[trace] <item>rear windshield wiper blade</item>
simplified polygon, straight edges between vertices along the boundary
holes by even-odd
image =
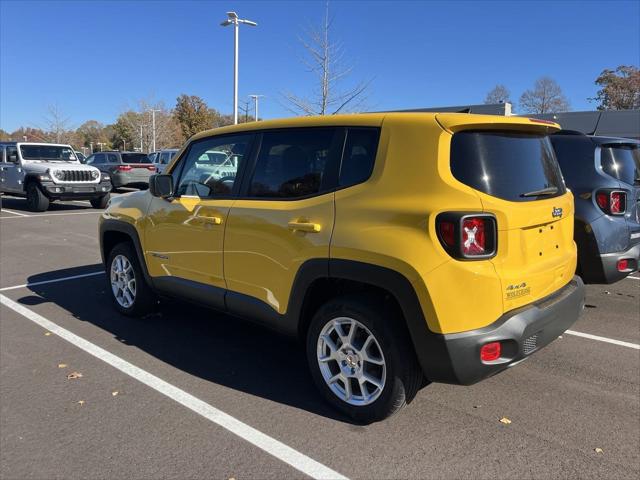
[[[546,196],[553,195],[557,193],[559,188],[555,187],[549,187],[543,189],[524,193],[520,194],[520,197],[525,197]]]

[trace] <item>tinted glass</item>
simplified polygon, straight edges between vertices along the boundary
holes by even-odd
[[[633,145],[617,145],[613,146],[601,146],[601,164],[604,171],[608,174],[627,184],[636,185],[640,184],[640,147]]]
[[[77,158],[74,151],[70,147],[66,147],[47,145],[21,145],[20,147],[22,158],[26,160],[64,161],[69,161],[76,162]]]
[[[17,160],[17,147],[12,146],[8,146],[6,149],[6,162],[10,162],[12,156],[13,156],[13,160]]]
[[[233,135],[235,136],[215,137],[194,142],[190,147],[188,155],[182,158],[180,167],[175,169],[174,172],[181,171],[176,190],[178,196],[186,195],[207,198],[231,194],[235,181],[238,169],[243,161],[253,135]],[[208,152],[214,152],[217,154],[212,156],[217,160],[212,162],[209,158]],[[224,161],[218,161],[218,156],[224,156]]]
[[[378,145],[379,133],[379,129],[349,129],[347,135],[340,172],[339,183],[340,186],[348,186],[364,182],[369,178],[372,172]]]
[[[116,154],[107,154],[107,162],[110,163],[118,163],[118,158]]]
[[[106,162],[106,155],[101,153],[95,155],[95,159],[93,163],[101,164]]]
[[[138,153],[123,153],[121,155],[123,163],[150,163],[148,156],[146,154]]]
[[[295,129],[264,133],[262,142],[250,188],[249,195],[256,197],[292,198],[310,195],[320,192],[323,176],[328,163],[331,146],[336,129]]]
[[[556,196],[565,193],[564,182],[548,136],[520,133],[479,131],[463,131],[453,135],[451,146],[451,170],[455,178],[469,186],[492,196],[512,201],[531,201]],[[530,195],[545,190],[552,193],[546,195]]]

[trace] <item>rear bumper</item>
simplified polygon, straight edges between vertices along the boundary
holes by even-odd
[[[638,270],[638,265],[640,261],[640,244],[637,244],[625,251],[604,254],[600,255],[603,271],[605,283],[613,283],[625,278],[630,274]],[[618,271],[617,265],[619,260],[627,260],[628,264],[628,268],[622,271]]]
[[[88,200],[108,194],[112,190],[111,183],[108,181],[95,184],[56,184],[52,182],[43,182],[41,186],[45,194],[49,199],[56,200]]]
[[[112,183],[114,187],[135,186],[148,186],[149,178],[155,172],[146,171],[142,174],[134,174],[126,172],[116,173],[110,174]]]
[[[490,326],[480,329],[454,334],[436,335],[436,342],[439,346],[433,350],[441,358],[435,358],[427,352],[417,352],[426,374],[430,381],[465,385],[469,385],[496,374],[518,363],[556,339],[577,320],[584,306],[585,287],[581,279],[576,276],[566,286],[549,296],[534,303],[505,314]],[[501,341],[502,353],[498,360],[490,362],[481,362],[480,357],[480,349],[485,343]]]

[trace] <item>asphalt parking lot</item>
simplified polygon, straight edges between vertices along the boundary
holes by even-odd
[[[0,391],[0,478],[295,478],[344,476],[353,479],[386,478],[638,478],[640,472],[640,274],[610,286],[588,286],[586,311],[569,333],[518,366],[469,388],[436,384],[425,387],[408,407],[390,420],[365,427],[354,425],[326,406],[314,389],[302,350],[292,342],[240,320],[179,303],[166,303],[158,314],[139,320],[122,317],[111,307],[98,251],[97,224],[99,213],[84,202],[55,203],[47,213],[27,213],[24,201],[4,196],[0,216]],[[67,379],[71,373],[80,373],[82,377]]]

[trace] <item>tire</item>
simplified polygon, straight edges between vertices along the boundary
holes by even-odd
[[[151,313],[155,310],[157,303],[157,297],[146,282],[145,278],[136,253],[131,243],[118,243],[111,251],[108,257],[106,268],[108,290],[117,310],[124,315],[135,317],[140,317]],[[120,276],[117,271],[122,272]],[[127,288],[123,289],[126,283]],[[126,265],[130,266],[129,270]],[[131,284],[131,280],[135,281]]]
[[[27,184],[26,189],[27,206],[30,211],[37,212],[42,212],[46,211],[49,207],[50,201],[42,192],[38,184],[33,181]]]
[[[110,198],[110,194],[108,194],[97,197],[91,199],[90,202],[93,208],[98,209],[105,209],[107,205]]]
[[[372,295],[349,295],[330,300],[317,311],[312,320],[307,334],[306,345],[307,359],[314,382],[323,396],[332,406],[360,424],[367,424],[384,419],[396,413],[412,400],[423,383],[423,376],[406,330],[400,322],[404,322],[402,316]],[[351,399],[346,401],[347,387],[345,381],[348,377]],[[350,342],[342,342],[336,324],[340,328],[344,339],[351,338]],[[331,348],[325,339],[328,335],[335,348]],[[373,383],[363,379],[365,374]],[[354,324],[357,328],[351,334]],[[320,358],[330,359],[321,362]]]

